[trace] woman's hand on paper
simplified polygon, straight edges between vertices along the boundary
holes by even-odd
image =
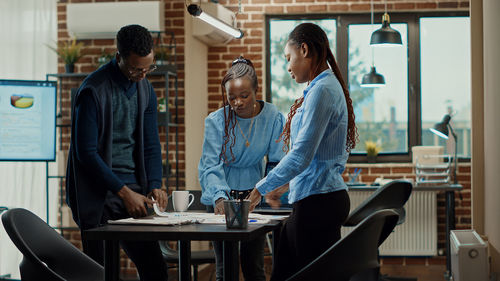
[[[278,209],[281,205],[281,201],[280,199],[283,194],[289,189],[289,185],[288,183],[284,185],[280,187],[279,187],[265,195],[265,199],[266,203],[274,209]]]
[[[168,204],[168,200],[166,192],[161,189],[153,189],[148,195],[147,197],[154,200],[158,205],[160,211],[162,211],[162,212],[166,210]]]
[[[250,194],[248,198],[251,202],[250,203],[250,208],[249,210],[251,213],[260,202],[262,197],[259,191],[255,188],[254,188]]]

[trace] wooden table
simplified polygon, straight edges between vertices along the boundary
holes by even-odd
[[[205,224],[194,224],[174,226],[122,225],[108,225],[91,229],[85,231],[85,238],[91,240],[105,240],[105,259],[104,263],[105,271],[105,281],[112,281],[119,280],[119,240],[147,240],[151,241],[166,240],[178,240],[179,250],[179,281],[191,280],[191,256],[190,241],[196,240],[211,241],[223,241],[224,280],[238,280],[239,274],[238,241],[252,240],[273,230],[273,254],[277,246],[278,242],[281,223],[280,221],[272,221],[271,223],[262,225],[250,224],[247,229],[227,229],[225,225]]]

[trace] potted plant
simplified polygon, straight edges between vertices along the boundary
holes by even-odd
[[[376,142],[370,141],[366,141],[365,143],[365,147],[367,155],[367,159],[368,163],[374,163],[376,162],[376,158],[380,150],[380,148],[377,144]]]
[[[154,48],[155,60],[157,65],[167,65],[170,57],[169,47],[160,45],[155,47]]]
[[[83,42],[76,43],[76,38],[72,38],[74,39],[70,41],[65,41],[58,44],[56,48],[49,46],[48,47],[57,53],[59,57],[63,60],[65,64],[65,68],[67,73],[72,73],[74,70],[74,64],[83,56],[82,51],[83,46],[84,46]]]
[[[112,60],[114,58],[115,54],[113,53],[108,53],[103,49],[100,56],[97,61],[98,61],[98,67],[100,67],[105,64]]]

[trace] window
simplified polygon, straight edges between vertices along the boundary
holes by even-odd
[[[450,124],[457,135],[458,147],[458,155],[462,157],[470,157],[471,137],[470,139],[471,127],[470,72],[470,22],[468,17],[426,17],[420,19],[421,90],[422,124],[422,145],[437,145],[445,147],[445,153],[453,154],[454,145],[452,137],[447,141],[428,131],[437,123],[440,122],[445,114],[452,114]]]
[[[272,82],[271,87],[273,95],[272,101],[286,117],[291,105],[301,96],[303,91],[307,86],[304,84],[299,85],[292,80],[286,68],[287,61],[285,59],[283,51],[289,34],[295,26],[306,21],[302,20],[272,20],[269,22],[270,34],[270,40],[271,44],[270,48],[271,52],[270,59],[271,65],[270,74]],[[313,22],[323,28],[331,40],[330,44],[332,52],[335,54],[334,42],[333,39],[336,38],[336,20],[326,19],[321,20],[310,20],[307,22]]]
[[[445,141],[432,134],[428,129],[441,120],[446,113],[453,114],[451,125],[458,136],[458,153],[461,158],[470,158],[470,47],[469,20],[468,13],[427,13],[417,14],[395,13],[391,14],[391,27],[399,31],[404,45],[390,48],[370,47],[369,42],[371,33],[380,27],[380,20],[370,25],[370,14],[328,15],[308,19],[304,16],[295,18],[291,16],[266,16],[268,40],[266,49],[270,51],[267,61],[266,78],[267,100],[277,105],[280,111],[286,115],[293,101],[301,95],[306,85],[298,85],[292,80],[287,72],[283,51],[288,33],[298,24],[305,21],[314,22],[321,26],[326,32],[343,76],[347,80],[354,107],[359,135],[359,140],[348,161],[361,162],[366,160],[364,143],[369,140],[377,142],[382,148],[377,160],[383,162],[411,162],[411,147],[417,145],[439,145],[445,147],[445,153],[453,153],[453,140]],[[378,88],[361,88],[360,83],[363,75],[369,72],[373,64],[386,81],[386,86]],[[375,15],[375,19],[380,19],[379,15]]]
[[[352,153],[363,153],[365,149],[365,141],[372,141],[378,143],[384,153],[408,153],[408,65],[406,49],[407,49],[407,24],[391,24],[392,28],[400,32],[403,43],[402,47],[373,48],[369,44],[371,34],[378,26],[367,24],[349,24],[348,29],[349,42],[348,47],[348,67],[349,89],[353,104],[360,141]],[[369,73],[372,61],[378,72],[385,77],[385,86],[378,88],[364,88],[360,86],[363,75]]]

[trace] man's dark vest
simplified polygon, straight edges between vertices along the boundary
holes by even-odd
[[[98,133],[97,150],[99,155],[108,166],[112,167],[112,150],[113,120],[112,93],[121,91],[121,86],[113,81],[111,74],[117,67],[110,62],[88,76],[83,82],[75,95],[72,107],[72,120],[71,139],[66,176],[66,185],[67,201],[72,211],[75,222],[83,229],[98,225],[101,219],[106,195],[108,190],[96,176],[86,171],[86,167],[79,163],[76,157],[74,133],[76,116],[73,114],[82,94],[91,94],[97,106],[97,119]],[[147,180],[144,159],[144,113],[148,105],[151,93],[149,82],[143,78],[138,84],[137,98],[138,108],[136,133],[136,177],[139,185],[143,187],[147,186]]]

